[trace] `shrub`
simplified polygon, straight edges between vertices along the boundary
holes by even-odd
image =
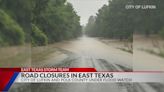
[[[0,8],[0,31],[1,39],[0,37],[1,41],[1,44],[5,44],[7,43],[9,45],[19,45],[24,43],[25,37],[24,31],[22,29],[9,15],[2,10]]]
[[[46,35],[36,26],[33,24],[32,25],[32,35],[31,33],[32,39],[31,38],[32,42],[32,45],[35,46],[40,46],[47,45],[48,41],[48,39]]]
[[[159,32],[159,36],[164,39],[164,26]]]

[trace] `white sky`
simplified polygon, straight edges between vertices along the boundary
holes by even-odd
[[[81,25],[85,25],[88,21],[89,17],[92,15],[96,15],[96,14],[101,7],[105,4],[108,4],[108,0],[66,0],[71,3],[72,3],[73,6],[78,15],[81,17],[80,21]]]

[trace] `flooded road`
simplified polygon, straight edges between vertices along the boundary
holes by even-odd
[[[55,47],[58,51],[62,53],[60,60],[54,59],[55,55],[51,54],[51,55],[47,60],[46,58],[44,65],[42,62],[43,66],[52,66],[59,67],[57,66],[64,67],[92,67],[99,71],[124,71],[128,69],[130,72],[132,69],[132,58],[133,60],[132,54],[110,47],[107,45],[101,42],[95,38],[91,38],[83,36],[84,37],[79,38],[75,40],[56,44]],[[31,61],[34,62],[36,61]]]
[[[111,47],[101,42],[95,38],[91,38],[83,36],[83,37],[79,38],[75,40],[56,44],[55,47],[60,53],[60,55],[56,56],[55,52],[50,55],[41,65],[34,65],[32,66],[52,67],[89,67],[96,68],[97,71],[132,71],[132,69],[133,61],[132,63],[133,58],[132,54]],[[42,84],[44,83],[36,84],[14,84],[11,89],[11,92],[164,92],[163,85],[162,83],[111,83],[48,83]],[[31,61],[34,62],[36,61]]]

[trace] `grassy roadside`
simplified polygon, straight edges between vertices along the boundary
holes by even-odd
[[[157,35],[151,35],[148,37],[143,36],[145,35],[135,35],[134,38],[134,48],[137,50],[143,51],[149,54],[151,54],[155,56],[157,56],[163,58],[164,58],[164,39],[162,39]]]
[[[20,46],[16,46],[2,47],[0,49],[0,67],[27,67],[31,65],[30,63],[32,62],[30,62],[31,52],[31,48],[29,47],[32,47],[28,44],[25,45]]]
[[[56,51],[57,51],[55,47],[51,46],[41,46],[39,47],[32,47],[32,51],[31,55],[32,53],[31,59],[32,57],[32,64],[43,61],[44,60],[48,58],[46,57],[50,55],[50,54],[55,52]]]
[[[141,49],[143,48],[139,49],[139,50],[144,51],[151,54],[164,58],[164,51],[157,52],[153,50],[149,49]]]
[[[133,54],[133,50],[122,48],[116,48],[126,52]]]
[[[1,47],[0,50],[0,67],[29,67],[33,64],[37,64],[37,63],[42,61],[48,58],[46,57],[48,56],[52,53],[53,53],[58,50],[52,45],[35,47],[31,47],[31,45],[27,44],[22,46],[17,46]]]
[[[133,54],[132,43],[127,41],[121,41],[117,39],[108,39],[102,38],[98,38],[98,40],[106,44],[107,44],[107,45],[112,47],[123,51],[128,53]]]

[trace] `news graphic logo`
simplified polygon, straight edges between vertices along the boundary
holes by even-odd
[[[18,75],[21,69],[19,68],[0,68],[0,91],[8,91],[11,86],[14,82]]]
[[[140,10],[138,9],[145,10],[150,10],[157,9],[157,6],[155,5],[125,5],[125,9],[133,9]]]
[[[138,82],[142,83],[155,82],[164,82],[164,72],[160,71],[135,71],[131,72],[117,71],[116,72],[112,71],[96,71],[96,69],[94,68],[0,68],[0,91],[8,91],[10,87],[11,87],[13,83],[119,83]]]
[[[97,71],[93,68],[0,68],[0,91],[8,91],[10,87],[11,87],[14,82],[24,83],[23,82],[23,79],[20,78],[25,78],[24,80],[28,80],[25,77],[26,75],[26,77],[28,76],[32,76],[32,72],[33,73],[38,75],[40,72],[43,72],[42,74],[46,75],[44,73],[50,73],[50,72],[54,74],[57,72],[76,72],[74,71],[79,72],[95,72]],[[18,80],[22,80],[20,81],[16,81],[16,79]]]

